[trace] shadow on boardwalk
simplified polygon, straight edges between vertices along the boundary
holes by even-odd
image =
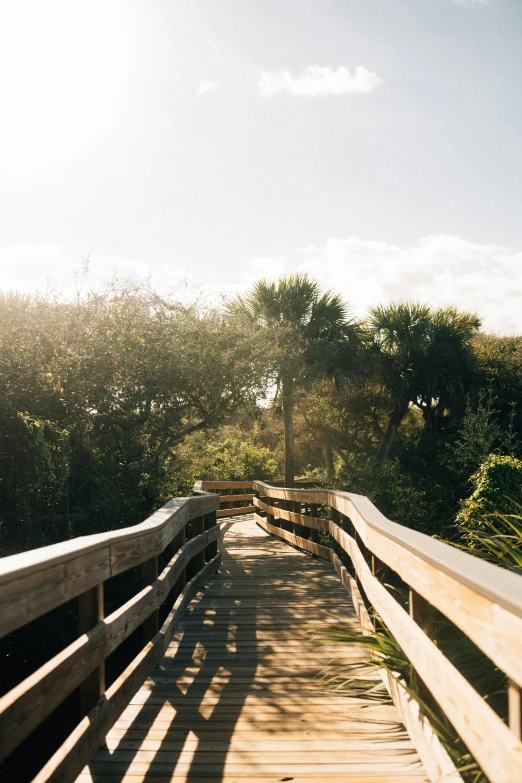
[[[168,779],[176,773],[189,780],[208,775],[211,760],[211,780],[220,780],[223,776],[230,741],[254,680],[258,660],[255,623],[257,600],[249,593],[248,605],[253,617],[250,624],[236,623],[234,612],[241,608],[241,598],[226,599],[232,580],[247,574],[237,561],[227,556],[227,546],[220,543],[223,562],[209,592],[204,591],[184,619],[184,630],[175,637],[180,642],[173,641],[159,668],[149,678],[150,694],[145,703],[128,708],[117,725],[128,715],[131,720],[116,743],[109,741],[107,750],[100,751],[89,767],[93,783],[104,783],[107,779],[107,765],[103,763],[103,772],[99,771],[101,761],[117,751],[117,760],[110,764],[111,781],[124,780],[131,763],[143,761],[143,783],[158,781],[158,773]],[[223,525],[222,534],[232,527],[231,523]]]

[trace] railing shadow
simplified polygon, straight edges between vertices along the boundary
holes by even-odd
[[[148,680],[153,682],[149,696],[142,706],[137,704],[136,714],[115,746],[102,750],[89,766],[93,783],[101,783],[110,767],[111,780],[122,780],[133,762],[140,763],[140,781],[153,783],[158,774],[168,779],[172,774],[184,775],[187,780],[210,776],[216,781],[222,779],[231,738],[254,680],[258,657],[255,621],[258,597],[249,592],[248,604],[253,622],[237,622],[236,611],[242,608],[243,599],[236,593],[227,600],[233,578],[249,576],[239,562],[227,555],[227,545],[223,540],[234,523],[224,524],[220,545],[223,561],[219,572],[186,617],[185,630],[180,636],[177,648],[172,656],[168,653]]]

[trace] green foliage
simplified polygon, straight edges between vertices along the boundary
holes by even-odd
[[[494,420],[494,410],[491,392],[487,393],[481,388],[478,392],[476,407],[472,406],[469,397],[466,401],[466,408],[461,427],[457,437],[450,447],[451,452],[449,457],[451,464],[462,471],[466,476],[475,471],[493,450],[494,445],[498,442],[501,432],[500,425]]]
[[[409,471],[403,468],[396,458],[390,459],[382,465],[376,465],[372,457],[350,456],[339,469],[336,481],[338,487],[359,494],[368,496],[381,512],[390,518],[407,526],[429,534],[436,532],[430,507],[430,499],[426,487]]]
[[[340,665],[334,662],[323,669],[320,675],[320,685],[330,692],[385,702],[389,699],[379,675],[379,669],[384,668],[390,676],[402,682],[408,693],[417,703],[446,749],[466,783],[488,783],[486,778],[455,730],[435,701],[427,701],[417,687],[414,669],[398,642],[385,626],[366,636],[361,635],[360,630],[352,630],[343,624],[333,625],[320,636],[327,645],[333,642],[360,648],[366,655],[366,660]],[[493,666],[471,641],[448,621],[441,617],[436,624],[437,644],[449,660],[472,684],[501,716],[505,718],[507,683],[505,675]],[[402,601],[405,596],[397,596]]]
[[[235,428],[226,428],[210,433],[197,433],[187,438],[177,451],[176,458],[176,473],[182,479],[180,488],[184,494],[190,491],[195,481],[199,479],[210,480],[244,481],[256,478],[269,481],[281,474],[281,467],[274,458],[271,450],[256,443],[253,434],[239,431]]]
[[[495,564],[513,571],[522,575],[522,516],[518,514],[510,514],[509,516],[494,512],[488,516],[481,517],[479,526],[468,528],[460,525],[460,532],[462,536],[460,547],[464,549],[472,549],[474,555],[480,556]]]
[[[522,505],[522,461],[513,457],[490,454],[485,461],[471,479],[474,490],[470,497],[463,502],[457,517],[457,525],[465,530],[478,529],[484,526],[484,520],[488,515],[494,513],[497,517],[518,513]]]
[[[359,325],[349,317],[348,306],[338,294],[322,290],[318,282],[301,273],[280,279],[277,283],[259,280],[245,297],[239,297],[229,302],[228,309],[232,314],[245,316],[270,335],[271,344],[267,362],[271,369],[273,380],[278,383],[284,374],[302,383],[327,375],[333,376],[346,383],[354,377],[360,360],[361,348],[361,330]]]
[[[178,482],[174,474],[173,451],[190,433],[216,427],[239,408],[254,407],[258,396],[264,396],[266,377],[262,364],[265,351],[264,334],[252,331],[245,320],[228,318],[222,311],[191,307],[162,298],[143,288],[125,284],[71,303],[7,295],[0,298],[0,393],[4,402],[0,414],[0,541],[4,552],[94,531],[140,522],[171,495]]]

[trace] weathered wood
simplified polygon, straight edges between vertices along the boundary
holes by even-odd
[[[522,745],[504,723],[397,602],[381,583],[373,576],[355,541],[343,531],[339,531],[340,542],[349,553],[364,590],[369,599],[401,646],[408,658],[486,774],[495,783],[517,783],[522,772]]]
[[[329,563],[302,554],[248,520],[226,524],[223,570],[197,603],[193,603],[160,666],[145,683],[107,736],[108,751],[98,752],[78,781],[87,783],[89,773],[97,783],[108,775],[120,780],[221,781],[251,780],[274,783],[289,778],[299,783],[322,783],[332,776],[355,783],[427,783],[427,777],[393,706],[363,699],[337,696],[317,687],[316,675],[327,659],[345,654],[353,660],[353,648],[342,645],[320,644],[310,632],[309,626],[325,628],[332,619],[330,606],[323,607],[325,597],[348,622],[357,624],[356,616]],[[302,612],[305,621],[303,633],[297,634],[292,618]],[[262,641],[265,626],[272,635],[268,648]],[[280,623],[282,611],[286,618],[286,639]],[[270,625],[255,625],[262,615]],[[253,626],[243,624],[249,617],[254,620]],[[273,659],[264,657],[269,649]]]
[[[0,618],[0,636],[7,634],[56,607],[74,598],[113,576],[141,563],[155,555],[160,554],[189,519],[204,515],[218,508],[219,499],[212,494],[198,497],[180,498],[170,501],[144,522],[132,527],[106,533],[87,536],[0,559],[0,600],[2,607]]]
[[[101,622],[87,632],[0,699],[0,759],[4,758],[92,672],[102,665],[103,661],[163,603],[172,588],[184,573],[186,564],[196,552],[202,552],[212,542],[218,540],[219,528],[215,526],[182,546],[153,584],[148,586]],[[96,703],[100,695],[94,700],[96,693],[90,690],[87,697]]]
[[[158,634],[154,637],[106,692],[103,698],[89,714],[81,722],[35,778],[33,783],[66,783],[75,779],[85,764],[102,743],[107,732],[120,715],[149,674],[153,667],[159,663],[167,647],[188,603],[200,587],[203,580],[219,566],[220,554],[213,559],[206,566],[188,582]]]
[[[329,531],[330,520],[317,518],[286,510],[282,508],[276,508],[267,504],[260,500],[254,497],[254,502],[255,508],[266,512],[272,515],[277,514],[278,518],[302,525],[313,530],[320,530],[325,532]]]
[[[520,576],[415,531],[404,528],[386,519],[367,498],[335,491],[331,498],[350,518],[362,540],[369,550],[400,575],[405,582],[469,636],[484,653],[515,682],[522,686],[522,580]]]
[[[276,535],[292,544],[299,547],[328,561],[330,560],[330,550],[329,548],[300,537],[290,532],[274,526],[270,524],[267,520],[261,517],[257,514],[254,514],[254,518],[258,525],[271,534]]]
[[[103,583],[78,596],[78,609],[79,631],[80,635],[86,634],[104,619],[104,594]],[[103,662],[90,673],[80,686],[80,705],[81,717],[87,714],[94,706],[105,690],[105,666]]]
[[[220,501],[221,503],[230,501],[237,502],[249,501],[253,499],[255,495],[250,493],[249,494],[225,495],[220,495]]]
[[[509,727],[519,741],[522,741],[522,692],[520,686],[519,686],[511,681],[509,682],[508,697]]]
[[[234,516],[248,514],[252,513],[256,508],[252,505],[252,506],[224,509],[226,508],[219,509],[216,513],[218,518]]]
[[[362,541],[368,550],[400,575],[404,581],[463,631],[513,681],[522,687],[522,578],[517,575],[413,530],[407,529],[389,520],[365,497],[345,492],[321,490],[275,490],[263,482],[256,481],[253,488],[269,497],[280,497],[314,503],[329,505],[350,519]]]
[[[141,573],[142,585],[146,587],[155,583],[158,577],[158,556],[154,555],[153,557],[146,561],[141,566]],[[155,636],[159,628],[159,613],[157,607],[147,618],[142,625],[142,642],[145,645]]]
[[[196,482],[196,487],[200,490],[229,489],[253,489],[253,481],[209,481],[205,480],[200,482]]]

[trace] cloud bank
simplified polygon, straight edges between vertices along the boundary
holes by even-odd
[[[214,90],[218,86],[218,82],[213,80],[207,79],[203,79],[199,82],[198,89],[198,95],[201,95],[207,92]]]
[[[502,246],[475,244],[450,235],[436,235],[423,238],[416,245],[402,246],[355,237],[341,238],[329,238],[324,245],[295,249],[284,258],[254,260],[244,281],[246,286],[261,276],[275,278],[297,271],[307,272],[326,286],[341,293],[358,315],[363,315],[368,307],[393,300],[419,300],[438,306],[453,305],[460,309],[477,312],[482,319],[484,329],[505,334],[522,333],[522,251],[514,251]]]
[[[92,254],[87,265],[82,258],[71,258],[60,245],[14,244],[0,248],[0,288],[32,294],[37,291],[74,299],[77,294],[98,289],[114,280],[128,279],[147,283],[159,292],[171,292],[188,302],[202,297],[207,301],[219,301],[220,297],[244,291],[260,278],[275,279],[298,271],[306,272],[344,297],[356,315],[363,316],[369,306],[394,300],[414,300],[427,302],[435,306],[453,305],[460,309],[477,312],[485,330],[506,334],[522,334],[522,252],[496,245],[473,243],[451,235],[431,235],[411,245],[400,245],[352,236],[344,238],[330,237],[321,245],[293,249],[286,254],[255,258],[244,266],[241,277],[236,270],[223,265],[213,277],[174,264],[151,264],[111,254]]]
[[[269,71],[260,71],[258,85],[262,97],[269,97],[279,92],[283,92],[299,96],[344,95],[357,93],[366,94],[383,84],[383,78],[361,66],[357,66],[353,74],[345,67],[332,68],[318,65],[309,65],[301,75],[293,76],[289,70]]]

